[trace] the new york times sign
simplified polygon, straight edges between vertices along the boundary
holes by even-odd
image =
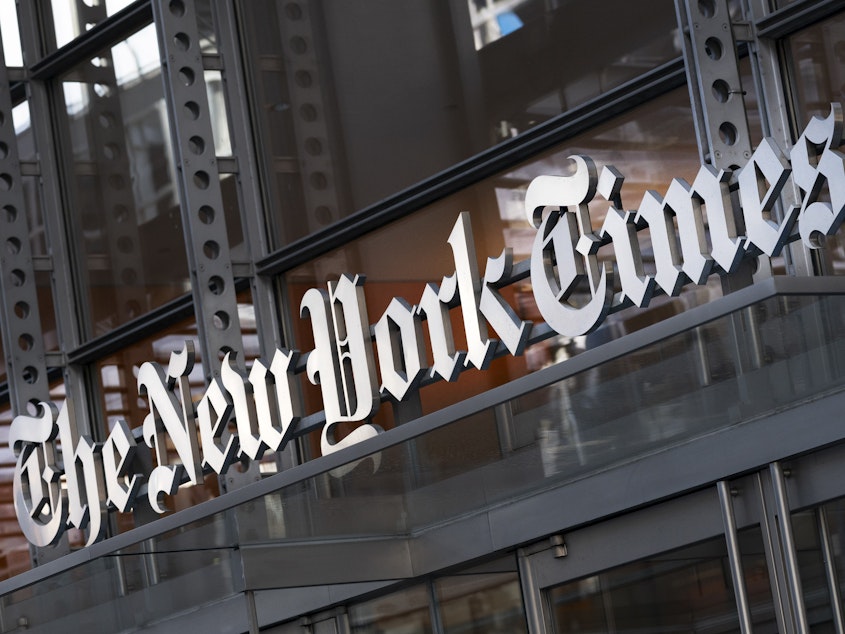
[[[526,220],[537,230],[528,267],[535,301],[546,324],[560,335],[579,336],[596,329],[610,312],[626,306],[646,307],[658,288],[670,296],[677,295],[685,284],[704,284],[710,274],[735,272],[744,258],[777,255],[788,241],[800,238],[808,248],[816,248],[819,236],[836,234],[845,216],[845,156],[839,152],[843,123],[841,106],[834,104],[827,118],[813,118],[788,156],[770,139],[765,139],[737,175],[739,208],[729,192],[730,173],[702,166],[692,184],[675,178],[663,197],[649,190],[636,210],[624,211],[619,195],[624,176],[608,165],[599,172],[590,158],[575,155],[573,176],[541,176],[530,182],[525,199]],[[309,289],[301,301],[300,314],[311,321],[315,344],[304,366],[309,381],[321,388],[325,417],[320,447],[325,455],[374,436],[381,430],[368,422],[384,395],[400,401],[426,377],[454,381],[465,368],[487,369],[500,343],[512,355],[522,355],[534,324],[521,320],[499,291],[513,279],[510,250],[488,260],[483,276],[479,273],[469,215],[461,212],[447,239],[454,255],[455,273],[427,285],[415,305],[395,297],[371,330],[363,293],[364,277],[344,275],[325,290]],[[141,366],[137,380],[138,392],[150,405],[141,429],[145,443],[156,456],[155,466],[146,478],[149,503],[161,513],[164,494],[173,495],[183,482],[198,483],[209,470],[223,475],[236,460],[253,460],[287,445],[303,413],[294,388],[298,351],[281,349],[266,361],[257,360],[246,376],[227,355],[219,379],[213,380],[198,403],[192,402],[187,378],[195,361],[191,344],[172,354],[167,369],[149,361]],[[54,544],[68,527],[88,528],[90,544],[102,537],[106,510],[131,511],[145,475],[131,472],[134,452],[140,451],[126,422],[119,422],[102,445],[78,435],[71,408],[44,403],[38,416],[16,416],[9,438],[17,456],[14,484],[15,510],[25,536],[38,547]],[[801,205],[786,209],[779,224],[769,214],[790,177],[802,193]],[[648,227],[657,271],[653,276],[644,274],[637,232]],[[467,350],[456,351],[449,309],[460,304]],[[600,231],[593,232],[589,205],[599,195],[609,208]],[[613,243],[616,264],[599,261],[599,247]],[[334,428],[343,421],[361,424],[339,441]],[[178,463],[168,456],[168,441],[178,455]],[[428,346],[424,340],[422,321],[427,320]],[[224,432],[233,419],[237,433]],[[615,275],[622,292],[613,293]],[[56,440],[61,441],[62,459],[57,455]],[[574,288],[582,289],[575,303]]]

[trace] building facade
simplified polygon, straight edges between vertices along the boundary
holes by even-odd
[[[0,379],[0,570],[0,631],[219,632],[434,634],[465,632],[845,632],[845,235],[845,156],[841,153],[845,91],[845,3],[841,0],[359,0],[0,0],[0,238],[0,315],[4,367]]]

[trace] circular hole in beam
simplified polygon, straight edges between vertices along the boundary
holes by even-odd
[[[190,37],[186,33],[180,32],[175,34],[173,38],[174,44],[180,51],[186,51],[190,48],[191,42]]]
[[[225,288],[225,282],[222,277],[218,276],[212,276],[209,280],[208,285],[210,292],[214,295],[220,296],[224,292]]]
[[[219,257],[220,251],[220,246],[216,241],[210,240],[204,243],[203,248],[203,252],[206,258],[213,260]]]
[[[192,120],[198,119],[200,115],[200,108],[199,104],[193,101],[189,101],[184,104],[184,109],[186,116]]]
[[[192,68],[186,66],[181,68],[178,72],[179,79],[186,87],[190,86],[194,83],[195,79],[195,74]]]
[[[25,319],[29,317],[30,313],[30,308],[29,304],[23,301],[20,301],[15,304],[13,308],[15,316],[20,319]]]
[[[200,155],[204,152],[205,148],[205,142],[203,138],[197,135],[190,137],[188,144],[189,149],[192,153],[196,155]]]
[[[715,37],[708,37],[705,42],[705,51],[708,57],[712,60],[719,60],[723,54],[722,41]]]
[[[734,146],[738,139],[738,130],[734,125],[728,122],[724,122],[719,127],[719,135],[722,142],[729,146]]]
[[[214,221],[215,215],[214,209],[211,206],[205,205],[199,208],[198,212],[198,216],[201,222],[206,225],[210,224]]]
[[[214,326],[219,330],[225,330],[229,327],[230,323],[230,318],[228,314],[224,311],[218,311],[214,313],[212,320]]]
[[[32,335],[26,333],[19,336],[18,341],[19,348],[24,351],[28,351],[31,350],[34,344],[34,339]]]
[[[716,7],[715,0],[698,0],[698,9],[701,15],[705,18],[711,18],[715,15],[716,11]]]
[[[716,100],[721,103],[726,103],[729,99],[731,95],[730,87],[727,82],[721,79],[715,80],[712,85],[712,91]]]
[[[210,177],[208,173],[201,170],[194,173],[193,178],[194,185],[199,189],[204,190],[208,188],[210,184]]]
[[[169,9],[172,14],[177,17],[182,17],[185,13],[185,5],[183,0],[171,0],[169,3]]]
[[[22,378],[26,383],[31,385],[35,383],[38,379],[38,372],[35,368],[31,366],[26,366],[23,370],[21,374]]]

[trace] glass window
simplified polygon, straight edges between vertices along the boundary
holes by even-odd
[[[487,634],[512,634],[527,633],[527,629],[518,574],[512,573],[456,575],[439,579],[434,583],[444,634],[461,634],[467,632],[483,632]]]
[[[813,632],[833,632],[835,628],[830,588],[832,580],[837,587],[839,601],[845,592],[845,524],[845,499],[840,498],[817,508],[794,513],[791,518],[806,613]],[[828,578],[827,567],[829,563],[833,572],[833,579]],[[831,562],[825,561],[829,555]]]
[[[0,16],[2,16],[2,20],[0,20],[0,39],[2,39],[4,57],[6,66],[11,67],[23,66],[23,61],[17,15],[16,0],[0,0]]]
[[[78,249],[90,313],[87,336],[97,336],[190,290],[190,286],[177,189],[177,176],[170,141],[155,28],[150,26],[63,75],[61,85],[66,115],[61,121],[67,145],[65,150],[71,174],[71,224]]]
[[[265,171],[270,189],[270,221],[277,247],[292,242],[591,99],[680,55],[675,14],[672,1],[614,2],[612,8],[586,0],[552,4],[541,0],[437,2],[418,0],[398,4],[389,0],[361,3],[315,3],[248,0],[240,3],[247,32],[247,56],[257,93],[255,99]],[[604,18],[608,9],[615,14],[612,22]]]
[[[615,568],[599,574],[555,587],[549,593],[554,632],[636,632],[641,631],[733,633],[740,629],[724,539],[719,537],[700,544]],[[743,557],[746,587],[756,632],[776,632],[777,626],[773,610],[764,554],[761,549]],[[759,530],[746,531],[745,542],[751,537],[760,542]]]
[[[427,585],[420,585],[363,603],[350,606],[348,614],[352,634],[433,634]]]
[[[674,176],[692,181],[700,166],[686,89],[670,93],[568,141],[553,150],[459,192],[289,272],[285,277],[295,345],[305,353],[313,346],[310,320],[299,318],[300,301],[309,287],[321,288],[344,273],[366,275],[365,292],[370,323],[375,323],[393,297],[403,297],[410,305],[418,302],[427,283],[438,283],[456,269],[447,239],[460,211],[470,211],[480,272],[484,270],[487,257],[497,257],[507,245],[512,248],[515,262],[528,259],[536,232],[524,218],[524,192],[534,176],[565,174],[570,168],[570,154],[590,155],[599,167],[613,163],[626,177],[621,196],[626,209],[636,208],[647,190],[665,192]],[[637,329],[678,312],[709,297],[706,287],[690,287],[686,295],[674,300],[656,298],[649,309],[618,313],[607,320],[606,325],[586,338],[553,338],[529,348],[523,357],[507,355],[493,361],[491,368],[485,372],[465,371],[455,383],[441,382],[421,390],[423,413],[433,411],[552,364],[606,340]],[[501,293],[523,320],[541,321],[528,280],[509,285]],[[307,384],[305,405],[309,412],[322,409],[319,390]],[[459,311],[451,311],[457,349],[466,349]],[[608,205],[596,201],[591,207],[593,229],[599,231]],[[647,234],[640,237],[646,268],[653,265]],[[393,427],[388,408],[382,407],[375,422],[386,428]],[[599,256],[612,258],[611,250]]]
[[[130,5],[135,0],[51,0],[53,21],[55,29],[56,45],[60,48],[75,38],[85,33],[104,20]]]

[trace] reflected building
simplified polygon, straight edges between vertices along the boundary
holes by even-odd
[[[842,116],[845,8],[818,0],[447,0],[367,0],[0,0],[0,198],[2,349],[0,360],[0,631],[185,631],[396,634],[682,631],[767,632],[844,631],[845,367]]]

